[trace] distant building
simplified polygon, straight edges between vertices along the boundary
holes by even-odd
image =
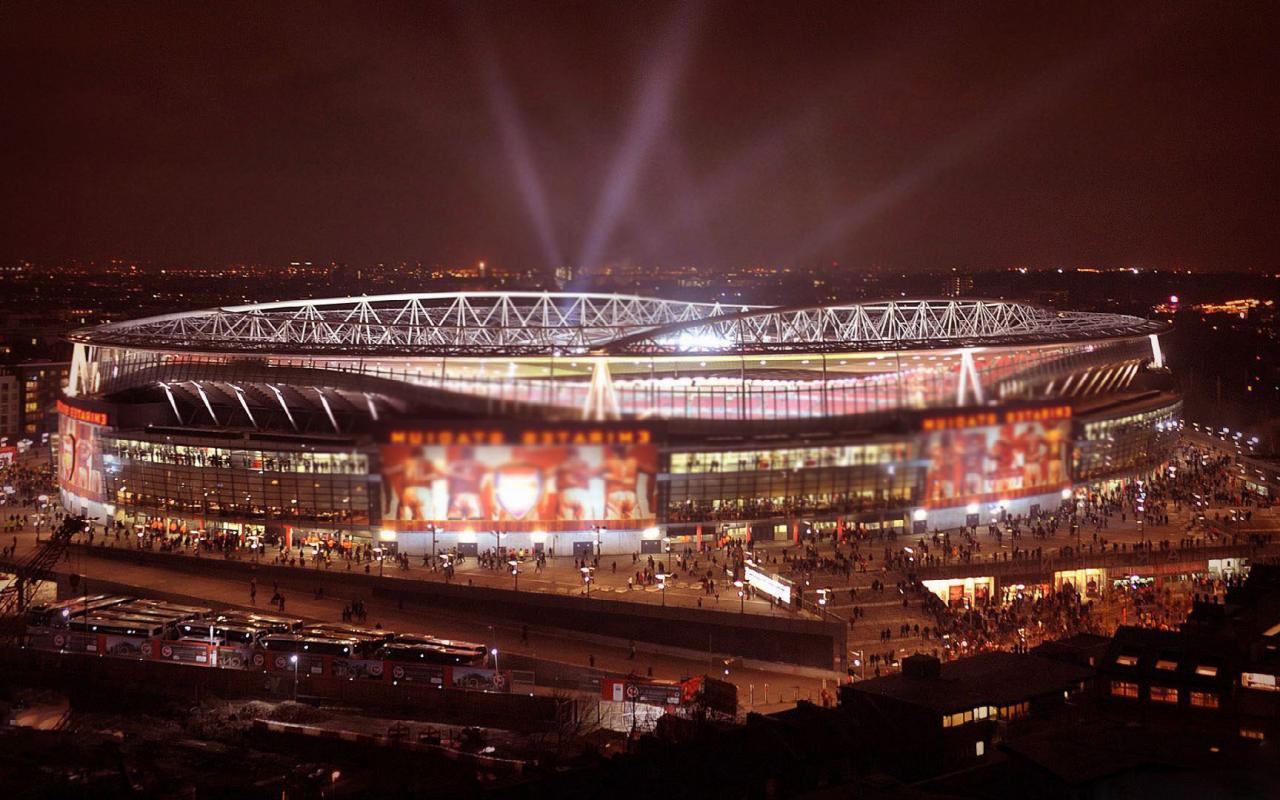
[[[1247,583],[1228,592],[1226,603],[1198,602],[1180,632],[1126,627],[1118,629],[1108,652],[1100,664],[1099,693],[1104,704],[1114,713],[1152,723],[1194,728],[1207,736],[1262,741],[1280,738],[1280,565],[1255,564]]]
[[[1002,738],[1007,727],[1018,720],[1049,717],[1061,711],[1071,698],[1091,688],[1094,670],[1072,663],[1034,655],[990,652],[943,664],[935,657],[917,654],[904,659],[901,673],[845,685],[840,688],[840,704],[860,721],[896,739],[905,756],[904,763],[920,763],[920,774],[960,766],[986,756]]]
[[[966,273],[953,272],[945,277],[942,282],[941,294],[946,297],[961,297],[972,293],[974,288],[974,279],[972,274]]]
[[[42,434],[57,431],[57,402],[68,381],[70,362],[40,361],[28,361],[0,366],[0,436],[15,440],[21,438],[39,439]]]

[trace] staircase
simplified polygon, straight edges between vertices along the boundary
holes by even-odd
[[[14,565],[15,580],[0,592],[0,622],[9,624],[24,612],[34,595],[38,581],[46,577],[63,556],[74,534],[84,529],[85,521],[79,518],[70,517],[65,519],[59,528],[22,562]]]

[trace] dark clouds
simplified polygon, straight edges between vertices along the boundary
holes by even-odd
[[[538,266],[559,252],[571,260],[594,251],[604,260],[721,265],[798,260],[901,267],[1106,263],[1275,269],[1280,169],[1276,141],[1277,12],[1271,4],[711,3],[688,6],[596,3],[410,4],[5,4],[0,7],[0,57],[6,111],[0,120],[3,256],[190,259],[488,260]]]

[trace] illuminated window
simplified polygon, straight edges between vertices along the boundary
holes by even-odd
[[[1195,670],[1196,675],[1208,677],[1216,677],[1218,673],[1218,667],[1211,665],[1198,665]]]
[[[1152,702],[1156,702],[1174,704],[1178,703],[1178,689],[1171,687],[1157,686],[1153,685],[1150,690],[1150,698]]]
[[[1138,662],[1137,656],[1122,654],[1116,657],[1115,662],[1117,666],[1136,666]]]
[[[1245,688],[1266,691],[1277,691],[1279,687],[1277,685],[1277,676],[1263,673],[1245,672],[1241,674],[1241,685]]]
[[[1001,707],[998,710],[997,715],[999,719],[1008,720],[1018,719],[1027,716],[1029,712],[1029,702],[1023,702],[1017,704]]]
[[[1157,660],[1155,666],[1157,670],[1176,671],[1178,665],[1176,661],[1161,658]]]
[[[1248,728],[1242,727],[1240,730],[1240,736],[1243,738],[1256,740],[1260,741],[1265,740],[1265,732],[1260,729]]]
[[[978,758],[984,756],[985,752],[985,741],[980,740],[975,743],[975,754]]]
[[[1124,681],[1111,681],[1111,695],[1116,697],[1135,698],[1139,698],[1139,688],[1136,683]]]
[[[1219,707],[1219,702],[1218,695],[1212,692],[1198,691],[1194,690],[1190,692],[1190,706],[1202,708],[1215,709]]]

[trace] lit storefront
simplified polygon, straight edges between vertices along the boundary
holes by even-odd
[[[924,580],[923,585],[951,607],[963,607],[982,606],[990,603],[994,593],[995,579],[989,576],[975,577]]]
[[[1102,568],[1084,568],[1079,569],[1056,571],[1053,576],[1053,588],[1055,592],[1060,592],[1065,588],[1070,588],[1083,597],[1089,599],[1094,599],[1102,597],[1107,587],[1107,570]]]

